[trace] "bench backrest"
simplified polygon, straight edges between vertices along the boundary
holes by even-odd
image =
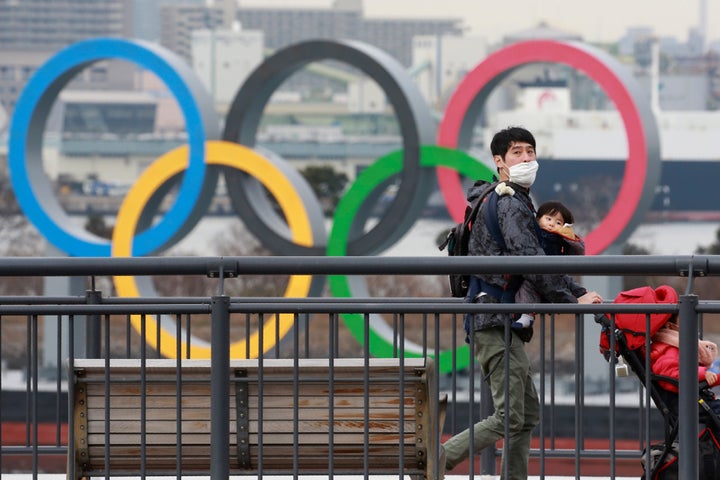
[[[294,359],[232,360],[230,367],[230,436],[226,447],[230,449],[230,472],[236,474],[336,473],[404,474],[431,476],[438,432],[444,420],[444,403],[439,407],[432,359],[407,358],[402,361],[396,359],[362,359],[300,359],[296,365]],[[70,450],[77,478],[108,473],[115,475],[164,474],[206,474],[210,471],[211,443],[210,362],[205,360],[183,360],[179,369],[177,360],[147,360],[142,370],[140,360],[111,360],[107,371],[104,360],[77,360],[73,368],[73,408],[74,448]]]

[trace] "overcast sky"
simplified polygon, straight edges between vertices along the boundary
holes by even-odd
[[[506,34],[532,27],[543,21],[558,29],[581,34],[587,42],[618,40],[630,26],[651,26],[659,36],[673,36],[682,41],[687,40],[689,29],[700,24],[700,0],[446,0],[364,0],[365,15],[371,17],[460,17],[473,34],[486,35],[490,41],[496,41]],[[308,6],[325,7],[332,5],[332,0],[240,0],[240,4],[292,7]],[[707,0],[707,27],[709,41],[720,38],[720,1]]]

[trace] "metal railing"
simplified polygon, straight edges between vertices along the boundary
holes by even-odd
[[[527,347],[533,349],[543,413],[531,457],[538,474],[568,474],[580,478],[593,464],[605,476],[615,477],[624,467],[640,471],[641,449],[663,433],[657,415],[640,383],[616,378],[614,365],[605,362],[597,351],[590,352],[583,337],[598,339],[591,315],[600,312],[680,313],[681,323],[680,419],[680,441],[686,454],[680,457],[681,478],[697,478],[697,344],[695,340],[704,314],[720,313],[720,303],[715,299],[699,299],[692,291],[696,277],[720,275],[720,256],[600,256],[564,258],[561,264],[548,257],[459,258],[369,257],[231,257],[59,258],[6,258],[0,261],[0,276],[81,278],[87,280],[87,293],[79,295],[0,297],[0,339],[2,414],[0,472],[65,472],[68,447],[74,440],[67,414],[74,390],[65,381],[74,358],[160,358],[169,352],[164,328],[175,340],[173,357],[190,358],[190,338],[204,336],[211,354],[212,392],[226,391],[232,344],[242,340],[245,357],[252,357],[251,336],[264,351],[262,358],[315,358],[370,357],[376,355],[371,346],[378,329],[387,328],[387,356],[448,354],[435,364],[437,389],[450,395],[447,420],[440,434],[445,437],[462,430],[492,410],[489,396],[484,394],[480,372],[463,349],[462,314],[477,312],[535,312],[540,318],[534,339]],[[656,275],[685,278],[687,288],[677,305],[643,306],[550,304],[537,305],[471,304],[452,298],[233,298],[224,294],[226,282],[243,275],[440,275],[475,272],[498,273],[564,273],[589,276]],[[204,297],[120,298],[96,289],[95,278],[114,275],[205,276],[217,279],[215,293]],[[500,450],[487,449],[466,466],[468,473],[494,473]],[[211,429],[221,433],[228,423],[227,399],[213,398]],[[227,448],[215,448],[212,477],[226,474],[230,460]],[[604,376],[590,383],[585,373],[589,362],[602,362]],[[572,362],[557,357],[559,348],[571,341]],[[360,331],[349,334],[346,319],[353,314]],[[227,442],[225,438],[212,438],[219,446]],[[150,321],[162,328],[146,328]]]

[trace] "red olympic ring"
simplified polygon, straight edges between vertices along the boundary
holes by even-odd
[[[489,56],[464,77],[449,101],[438,130],[437,145],[457,149],[470,112],[477,111],[482,105],[488,93],[516,68],[530,63],[547,62],[566,64],[586,74],[601,86],[619,111],[625,126],[628,142],[628,155],[623,182],[616,199],[603,221],[586,236],[587,255],[599,254],[615,242],[628,224],[641,201],[644,186],[648,178],[648,158],[656,154],[659,162],[659,142],[651,136],[657,132],[643,126],[643,120],[648,121],[647,117],[642,117],[632,94],[618,76],[608,65],[608,61],[598,58],[597,54],[578,44],[549,41],[528,41],[511,45],[495,52]],[[438,182],[449,212],[455,221],[461,222],[466,204],[465,196],[457,172],[443,167],[437,167]],[[648,146],[657,147],[657,152],[649,151]]]

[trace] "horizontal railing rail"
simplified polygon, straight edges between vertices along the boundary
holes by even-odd
[[[637,275],[720,276],[720,255],[603,255],[590,257],[569,256],[559,263],[551,257],[401,257],[344,256],[340,257],[298,256],[187,257],[77,258],[53,257],[5,257],[0,265],[0,276],[63,276],[114,275],[202,275],[229,278],[239,275],[284,275],[297,274],[320,275],[345,275],[388,274],[398,275],[468,273],[560,273],[590,275]]]
[[[88,295],[37,295],[0,297],[0,357],[2,361],[2,429],[0,433],[0,469],[4,471],[66,471],[66,456],[74,440],[68,412],[73,402],[73,388],[66,383],[74,358],[160,358],[164,337],[136,329],[133,324],[146,328],[153,316],[177,338],[187,338],[205,328],[206,343],[211,346],[214,389],[228,377],[229,342],[255,335],[272,335],[272,344],[259,358],[338,358],[349,354],[341,348],[341,331],[344,315],[358,314],[362,332],[356,334],[353,356],[369,358],[374,314],[382,317],[391,333],[390,355],[402,358],[409,344],[418,346],[413,355],[434,356],[438,347],[451,351],[449,372],[436,363],[437,390],[449,393],[448,421],[438,434],[451,435],[488,412],[487,395],[481,395],[482,380],[473,361],[461,369],[454,368],[465,360],[456,353],[463,344],[462,315],[477,312],[535,312],[540,318],[534,342],[537,351],[539,392],[543,401],[543,417],[532,452],[539,472],[552,475],[569,468],[577,477],[596,460],[603,460],[604,475],[614,477],[622,462],[635,460],[639,469],[640,450],[661,432],[645,428],[659,420],[647,397],[638,389],[631,389],[631,406],[616,403],[620,391],[613,364],[608,363],[602,409],[591,406],[583,375],[588,355],[598,352],[587,352],[582,337],[592,329],[592,313],[680,313],[682,321],[681,343],[690,346],[704,314],[720,314],[719,299],[698,299],[693,293],[693,281],[699,277],[720,275],[720,255],[691,255],[687,256],[605,256],[564,258],[562,263],[546,257],[460,258],[432,257],[156,257],[125,258],[6,258],[0,261],[0,277],[85,277],[91,290],[97,277],[118,275],[167,276],[204,276],[216,279],[216,294],[205,296],[122,298],[96,290],[91,301]],[[246,275],[443,275],[454,273],[567,273],[588,276],[680,276],[687,287],[678,305],[472,304],[448,297],[435,298],[377,297],[343,298],[228,297],[223,294],[228,281]],[[698,407],[693,398],[692,347],[681,351],[681,406],[681,443],[697,437],[697,423],[692,421]],[[555,358],[558,343],[573,341],[571,392],[561,392],[560,378],[568,362]],[[619,433],[625,408],[641,413],[631,440]],[[594,427],[587,421],[590,409],[608,419],[602,439],[584,435]],[[493,473],[498,450],[483,457],[479,467],[473,461],[466,467],[471,472]],[[230,461],[226,449],[217,449],[219,457],[213,459],[213,477],[227,473]],[[279,333],[280,319],[265,329],[257,327],[270,316],[290,315],[288,332]],[[555,323],[561,318],[570,318],[574,339],[563,340]],[[683,473],[697,471],[697,456],[690,453],[680,463]],[[213,425],[227,425],[228,405],[222,401]],[[568,411],[575,417],[570,430],[557,427]],[[575,465],[571,468],[554,460],[567,459]],[[178,357],[190,355],[179,346]]]

